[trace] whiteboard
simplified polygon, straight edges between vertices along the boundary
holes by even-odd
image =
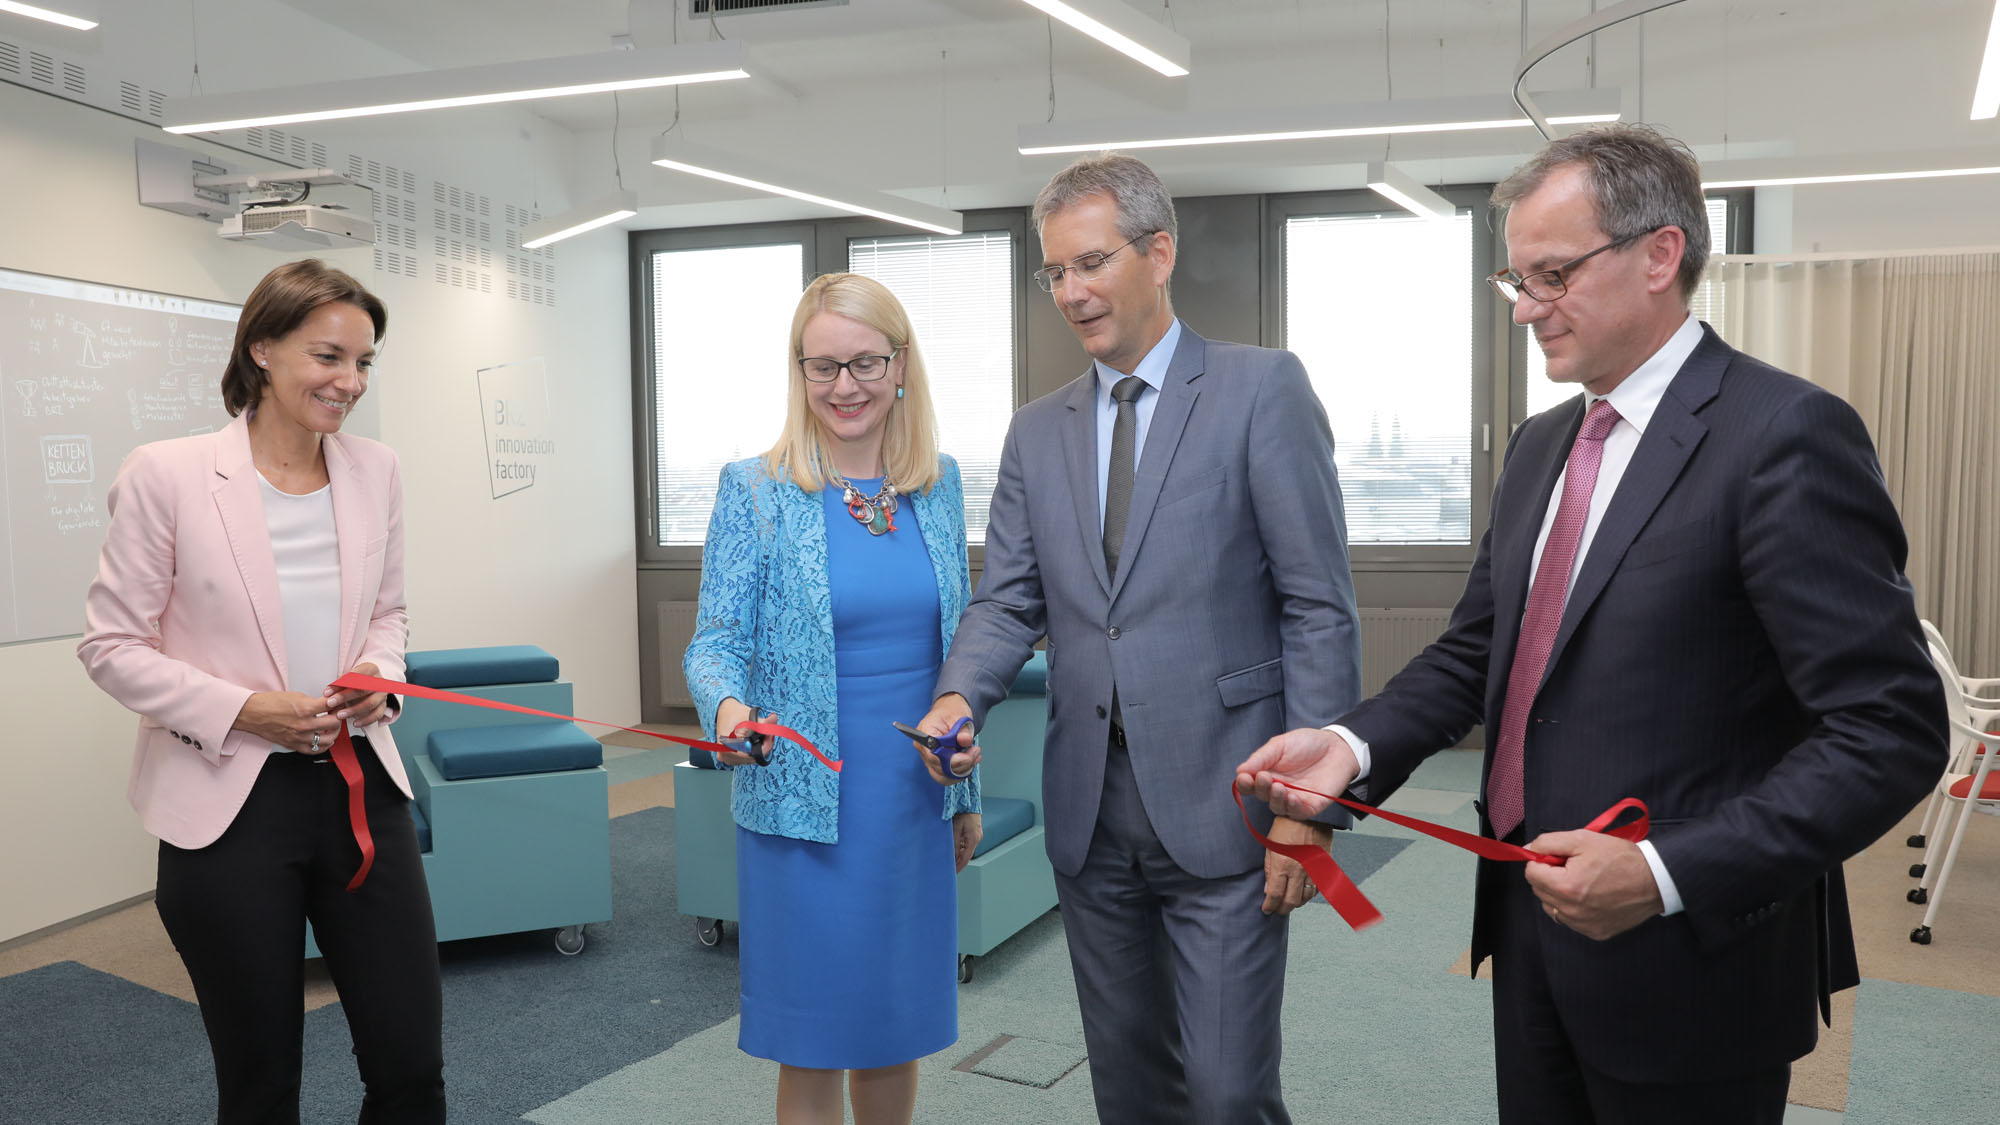
[[[106,493],[125,457],[141,443],[219,429],[228,422],[218,385],[232,346],[239,306],[0,269],[0,493],[0,529],[5,549],[0,556],[0,644],[79,634],[83,627],[83,604],[108,522]]]

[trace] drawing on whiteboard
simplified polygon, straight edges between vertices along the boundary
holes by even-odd
[[[42,436],[41,447],[44,470],[44,484],[94,484],[95,476],[91,436],[82,434],[64,434]]]
[[[37,386],[33,380],[27,379],[17,379],[15,383],[15,388],[22,400],[21,412],[23,418],[32,418],[38,416],[35,403]]]
[[[82,353],[76,362],[76,366],[88,368],[101,368],[109,365],[99,354],[96,344],[96,335],[87,324],[78,321],[73,324],[73,332],[83,338]]]

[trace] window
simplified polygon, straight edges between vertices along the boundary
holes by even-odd
[[[806,276],[805,244],[794,242],[658,250],[646,256],[650,298],[648,355],[653,428],[653,548],[701,544],[706,536],[720,470],[726,463],[766,451],[776,440],[786,411],[789,327]]]
[[[1524,418],[1543,412],[1581,393],[1580,385],[1572,383],[1552,383],[1547,376],[1546,358],[1530,337],[1526,342],[1527,368]],[[1712,253],[1737,252],[1744,241],[1742,213],[1747,212],[1748,194],[1708,196],[1706,209],[1711,233]],[[1705,277],[1690,301],[1692,313],[1724,334],[1724,308],[1711,282]]]
[[[1011,231],[976,232],[955,237],[909,236],[851,238],[847,244],[849,270],[881,280],[901,300],[910,315],[925,361],[938,421],[941,450],[958,460],[964,483],[967,530],[970,543],[982,545],[1004,438],[1015,403],[1015,252]]]
[[[1351,546],[1390,544],[1469,547],[1473,539],[1475,396],[1475,314],[1471,282],[1480,266],[1471,214],[1436,220],[1376,211],[1380,199],[1368,194],[1365,212],[1334,213],[1298,211],[1282,219],[1283,344],[1302,359],[1330,418]]]

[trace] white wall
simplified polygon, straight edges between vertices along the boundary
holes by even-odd
[[[612,230],[563,244],[557,260],[556,308],[438,285],[429,278],[377,276],[368,249],[323,254],[376,290],[389,305],[391,330],[367,398],[352,425],[389,443],[403,459],[412,648],[536,642],[560,657],[581,714],[631,722],[638,713],[628,308],[624,235]],[[88,682],[67,639],[0,648],[0,942],[151,890],[155,849],[124,801],[135,719]],[[211,223],[137,205],[132,141],[141,136],[198,149],[202,145],[105,112],[0,82],[0,266],[211,299],[239,301],[282,256],[261,248],[222,243]],[[535,357],[547,362],[558,456],[531,489],[497,500],[490,498],[474,373],[481,367]],[[417,127],[372,141],[370,149],[428,175],[525,204],[535,188],[518,168],[556,140],[519,141],[521,117]],[[480,130],[514,139],[502,157],[476,143]],[[235,164],[255,164],[241,154],[210,150]]]

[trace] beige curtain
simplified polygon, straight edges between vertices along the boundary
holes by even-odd
[[[1888,485],[1910,538],[1909,572],[1920,613],[1940,627],[1965,675],[2000,675],[2000,251],[1847,258],[1746,256],[1714,258],[1696,308],[1732,345],[1827,388],[1853,404],[1874,438]]]

